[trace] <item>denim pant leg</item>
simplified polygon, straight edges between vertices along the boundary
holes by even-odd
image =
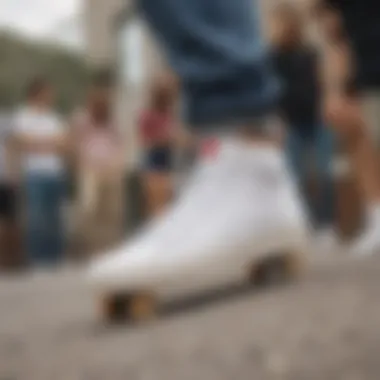
[[[48,264],[54,265],[61,261],[65,246],[64,241],[64,231],[62,207],[64,196],[64,179],[57,175],[50,178],[48,180],[46,192],[46,218],[48,226],[47,233],[45,240],[45,257]]]
[[[335,194],[334,181],[332,169],[335,147],[335,141],[333,131],[325,126],[319,126],[315,141],[316,161],[320,186],[320,194],[317,208],[318,212],[317,216],[319,225],[324,226],[333,224],[334,220],[335,200]]]
[[[308,141],[300,134],[295,130],[291,130],[288,135],[286,142],[286,153],[288,160],[290,166],[295,176],[301,195],[305,200],[309,210],[313,211],[312,201],[308,193],[306,188],[307,168],[307,157],[309,146]]]
[[[26,179],[25,185],[26,211],[26,234],[25,239],[27,255],[28,259],[32,265],[38,265],[44,263],[44,238],[46,226],[45,213],[45,183],[43,178],[35,174],[29,174]]]
[[[253,121],[266,116],[276,107],[279,93],[279,83],[275,75],[268,51],[262,35],[258,0],[219,0],[215,1],[205,0],[139,0],[137,4],[141,13],[151,27],[161,44],[171,66],[180,77],[183,99],[183,108],[185,119],[195,129],[203,131],[207,128],[219,128],[230,124],[233,128],[239,123]]]
[[[305,153],[307,148],[301,136],[296,132],[290,131],[287,138],[286,145],[286,150],[288,161],[299,184],[301,186],[304,180],[306,167],[305,166]]]

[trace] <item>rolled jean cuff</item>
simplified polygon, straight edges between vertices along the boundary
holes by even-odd
[[[226,89],[218,89],[216,85],[215,91],[208,91],[203,93],[201,88],[196,91],[192,89],[185,89],[184,94],[184,104],[183,115],[190,128],[195,132],[202,131],[206,128],[209,130],[218,130],[222,125],[231,127],[252,125],[254,129],[258,120],[264,119],[277,111],[278,100],[280,95],[280,87],[276,80],[267,83],[264,88],[259,89],[248,82],[242,87],[234,91]]]

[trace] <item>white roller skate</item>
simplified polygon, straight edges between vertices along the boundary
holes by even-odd
[[[202,289],[240,277],[261,284],[268,282],[282,280],[299,273],[304,260],[307,241],[308,226],[299,197],[284,163],[283,155],[276,147],[256,146],[237,140],[226,140],[218,143],[212,154],[200,159],[186,190],[175,204],[162,216],[148,225],[141,234],[113,252],[109,252],[92,263],[89,271],[90,279],[97,288],[104,303],[103,311],[108,319],[121,315],[140,319],[153,315],[155,298],[172,289]]]

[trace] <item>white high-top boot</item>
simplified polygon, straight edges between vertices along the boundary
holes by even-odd
[[[220,142],[217,150],[201,159],[186,190],[174,205],[161,217],[153,222],[138,236],[130,242],[96,260],[90,267],[90,276],[95,285],[106,289],[130,291],[163,287],[185,280],[199,281],[203,278],[225,276],[230,271],[242,271],[258,257],[289,250],[304,250],[307,236],[308,226],[301,203],[291,177],[288,172],[281,151],[274,147],[260,146],[253,146],[237,139],[227,139]]]

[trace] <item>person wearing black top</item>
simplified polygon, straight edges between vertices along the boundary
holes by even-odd
[[[277,7],[273,14],[273,25],[275,33],[273,37],[273,55],[275,67],[282,83],[283,91],[280,106],[280,113],[287,127],[287,148],[289,158],[300,183],[305,184],[310,171],[311,155],[314,159],[319,185],[319,195],[316,199],[306,196],[309,201],[313,215],[319,227],[327,227],[332,223],[334,206],[333,197],[333,185],[331,169],[331,164],[334,147],[332,131],[324,126],[321,119],[321,88],[319,60],[318,53],[312,44],[307,41],[302,17],[296,8],[286,4]]]
[[[378,47],[380,40],[380,14],[376,2],[372,0],[317,0],[316,13],[319,17],[319,23],[325,39],[325,69],[326,76],[325,81],[324,108],[326,117],[337,132],[346,149],[351,166],[354,171],[367,207],[366,227],[361,237],[353,244],[353,252],[360,255],[371,254],[380,250],[380,176],[376,148],[379,144],[380,119],[376,117],[380,103],[378,96],[372,97],[380,89],[380,51]]]

